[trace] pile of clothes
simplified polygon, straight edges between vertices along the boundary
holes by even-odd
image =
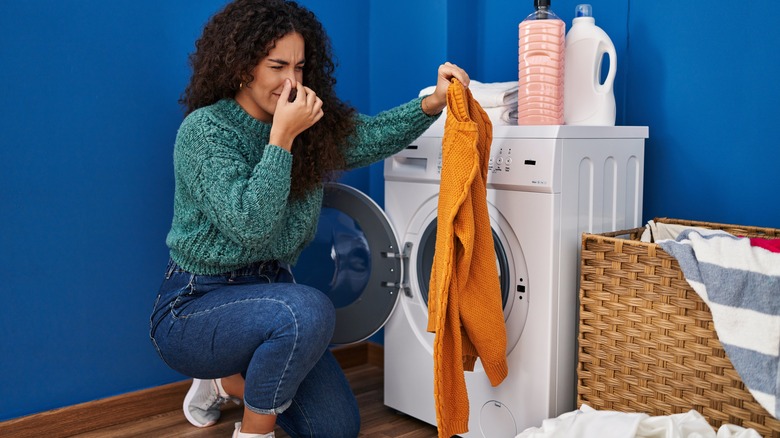
[[[715,331],[727,355],[751,394],[761,406],[776,418],[780,418],[780,239],[751,238],[733,235],[724,231],[673,224],[657,223],[651,220],[647,225],[641,240],[657,242],[669,255],[677,259],[686,280],[692,288],[708,306],[712,314]]]
[[[566,413],[556,418],[545,420],[541,426],[528,428],[515,438],[561,438],[566,437],[589,438],[761,438],[757,431],[730,424],[723,424],[716,433],[703,416],[694,410],[684,413],[661,416],[652,416],[642,413],[628,413],[612,411],[597,411],[585,404],[578,410]]]

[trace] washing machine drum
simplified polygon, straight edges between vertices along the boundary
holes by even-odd
[[[422,301],[427,304],[429,295],[429,280],[431,276],[435,249],[437,226],[437,221],[435,218],[425,229],[420,240],[420,247],[416,262],[417,282],[422,297]],[[507,300],[510,294],[510,283],[509,276],[504,274],[509,272],[509,264],[507,258],[505,249],[503,248],[495,230],[491,230],[493,237],[494,247],[497,259],[497,268],[499,275],[499,282],[502,294],[502,308],[506,308]]]

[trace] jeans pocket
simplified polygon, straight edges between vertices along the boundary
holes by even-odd
[[[181,307],[187,301],[186,298],[192,295],[192,286],[195,275],[184,271],[176,271],[166,277],[162,284],[153,313],[153,319],[155,319],[154,328],[169,314],[177,318]]]
[[[150,318],[150,337],[154,338],[157,328],[161,323],[169,314],[173,303],[180,293],[181,288],[187,285],[188,281],[179,274],[174,277],[169,270],[165,276],[161,284],[153,306]]]

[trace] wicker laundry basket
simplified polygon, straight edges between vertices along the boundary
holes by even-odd
[[[638,241],[644,228],[601,234],[584,234],[581,255],[580,310],[578,374],[578,406],[584,403],[596,409],[646,413],[652,416],[679,413],[697,409],[715,429],[726,422],[754,429],[766,437],[780,438],[780,422],[764,410],[748,391],[727,357],[715,332],[709,308],[687,283],[676,260],[664,251],[658,244]],[[659,218],[655,222],[720,229],[739,236],[771,238],[780,238],[780,229],[763,228]]]

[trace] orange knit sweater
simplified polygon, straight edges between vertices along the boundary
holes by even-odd
[[[434,393],[439,437],[448,437],[468,431],[469,403],[463,371],[472,371],[478,356],[492,385],[497,386],[507,376],[506,349],[506,333],[495,251],[487,207],[486,177],[489,154],[492,138],[492,124],[484,111],[473,98],[469,90],[454,78],[447,92],[447,116],[442,146],[442,163],[440,192],[438,201],[436,245],[429,288],[429,311],[428,330],[435,332],[434,349]]]

